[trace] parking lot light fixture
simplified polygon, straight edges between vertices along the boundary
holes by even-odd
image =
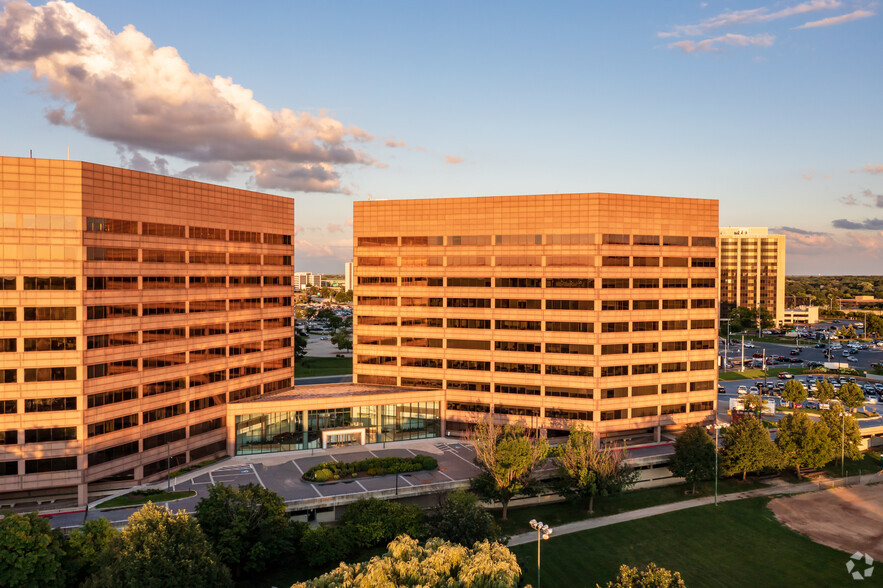
[[[553,532],[553,528],[534,519],[530,519],[529,523],[537,532],[537,588],[541,588],[541,574],[540,570],[541,560],[541,541],[549,539]]]

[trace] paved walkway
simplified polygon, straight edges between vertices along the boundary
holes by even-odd
[[[616,524],[696,507],[714,504],[714,495],[695,499],[659,505],[603,517],[592,518],[565,524],[554,527],[553,537]],[[721,495],[718,496],[718,503],[765,496],[806,493],[831,488],[837,481],[827,478],[820,482],[808,482],[797,484],[790,484],[778,479],[769,487]],[[538,539],[535,530],[512,536],[508,544],[509,547],[533,542]],[[883,472],[875,474],[849,478],[853,485],[857,484],[864,485],[883,481]]]

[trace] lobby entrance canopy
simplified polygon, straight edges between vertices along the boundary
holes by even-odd
[[[322,446],[323,450],[329,447],[338,447],[357,444],[361,445],[365,445],[366,441],[366,430],[363,426],[358,428],[350,428],[326,429],[321,432]]]

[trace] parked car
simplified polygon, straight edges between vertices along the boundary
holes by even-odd
[[[818,409],[819,407],[819,402],[817,401],[812,400],[808,400],[803,403],[804,407],[804,408],[811,409]]]
[[[746,342],[744,345],[745,348],[754,348],[756,347],[753,343],[749,342]]]
[[[759,394],[760,391],[759,391],[758,387],[754,386],[752,386],[749,390],[750,393],[755,395]]]
[[[790,350],[790,355],[798,355],[801,353],[801,349],[797,348]]]
[[[718,390],[718,394],[725,394],[726,392],[726,391],[725,387],[719,384],[717,390]]]
[[[741,384],[738,388],[737,392],[739,395],[743,395],[748,393],[748,390],[746,386],[742,385]]]

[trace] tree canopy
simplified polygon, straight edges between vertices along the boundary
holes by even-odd
[[[669,464],[669,468],[675,476],[682,477],[693,487],[691,492],[695,494],[697,481],[712,479],[715,473],[715,450],[714,443],[704,427],[700,425],[689,425],[676,440],[674,447],[675,452]]]
[[[469,547],[480,541],[495,541],[500,537],[501,531],[493,516],[478,504],[478,500],[475,495],[463,489],[459,489],[447,495],[439,509],[429,517],[429,535]]]
[[[672,572],[664,568],[658,567],[655,563],[650,563],[643,571],[623,564],[615,581],[608,582],[605,588],[685,588],[686,585],[678,572]],[[596,588],[602,588],[598,584]]]
[[[279,495],[257,484],[252,483],[236,488],[223,484],[208,485],[208,495],[196,504],[196,514],[199,524],[220,560],[229,567],[235,578],[241,577],[245,573],[262,572],[273,561],[294,551],[285,503]]]
[[[814,468],[820,468],[830,462],[834,455],[834,448],[827,425],[822,421],[813,422],[804,412],[797,412],[783,418],[779,423],[776,440],[776,444],[780,451],[785,465],[795,468],[797,475],[801,478],[801,468],[805,467]]]
[[[623,448],[613,448],[601,449],[595,445],[592,432],[572,424],[567,442],[558,446],[558,454],[556,458],[559,465],[558,487],[561,494],[584,505],[589,513],[593,513],[593,504],[596,496],[607,496],[621,492],[636,482],[638,473],[626,463],[625,454]]]
[[[477,420],[469,437],[473,444],[476,454],[475,462],[483,471],[480,475],[472,479],[472,487],[478,494],[501,502],[503,508],[502,519],[506,521],[509,502],[513,496],[531,492],[535,485],[531,477],[532,471],[544,461],[549,452],[549,445],[545,439],[527,431],[522,424],[509,424],[501,426],[493,421],[493,414]]]
[[[827,403],[834,398],[835,392],[833,386],[829,381],[822,379],[816,383],[816,390],[814,394],[817,400],[822,403]]]
[[[721,431],[722,444],[721,467],[724,474],[730,476],[741,472],[743,481],[749,472],[757,472],[764,469],[778,467],[781,461],[781,457],[777,448],[771,439],[769,432],[759,419],[751,417],[745,417]]]
[[[807,398],[807,391],[804,385],[795,379],[788,380],[782,393],[782,398],[787,401],[794,403],[803,403]]]
[[[847,413],[838,405],[834,404],[831,409],[822,413],[821,420],[827,426],[833,449],[835,459],[839,459],[842,452],[847,459],[856,460],[861,459],[861,432],[856,418]]]
[[[10,587],[63,586],[65,581],[63,541],[60,533],[52,529],[47,519],[38,517],[36,513],[19,514],[7,512],[0,522],[0,586]]]
[[[232,586],[229,569],[221,563],[208,542],[196,519],[182,511],[174,513],[166,507],[149,503],[129,517],[127,526],[110,542],[109,564],[101,568],[90,580],[90,586],[113,588],[120,586],[135,588],[152,588],[158,586],[177,588],[215,587]]]
[[[766,406],[766,402],[757,394],[748,394],[742,397],[744,410],[746,412],[759,415]]]
[[[456,586],[490,588],[510,588],[517,585],[522,572],[514,554],[501,544],[488,542],[476,543],[473,548],[453,544],[438,538],[429,539],[423,546],[417,540],[403,535],[391,542],[385,555],[373,557],[369,562],[351,564],[342,563],[333,571],[307,582],[296,584],[291,588],[346,588],[358,586],[419,586],[425,588],[447,588]]]
[[[837,394],[837,396],[844,405],[849,408],[857,408],[862,406],[865,400],[863,390],[856,384],[851,382],[841,386]]]

